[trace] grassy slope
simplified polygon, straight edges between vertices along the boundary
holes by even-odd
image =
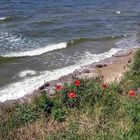
[[[33,139],[38,140],[100,140],[140,140],[140,96],[138,95],[134,97],[129,97],[128,94],[129,89],[134,88],[136,91],[140,84],[140,50],[138,50],[134,60],[131,70],[125,74],[124,79],[119,83],[113,83],[109,85],[105,90],[101,88],[102,81],[98,79],[88,80],[81,81],[81,85],[78,89],[73,86],[75,85],[65,85],[66,89],[65,89],[54,98],[48,98],[44,92],[41,97],[37,99],[35,99],[31,105],[27,105],[17,106],[12,109],[6,109],[2,112],[0,112],[0,139],[22,140],[35,138]],[[65,95],[66,95],[70,88],[76,91],[80,98],[75,102],[75,107],[71,108],[67,105],[68,101]]]

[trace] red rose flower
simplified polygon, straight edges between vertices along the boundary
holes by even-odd
[[[80,86],[80,81],[79,80],[75,80],[74,83],[75,86]]]
[[[102,86],[103,89],[106,89],[107,88],[107,84],[105,83],[103,83]]]
[[[60,85],[56,85],[55,87],[56,91],[60,91],[64,88]]]
[[[68,97],[71,99],[76,98],[76,95],[74,91],[70,91],[68,94]]]
[[[133,89],[129,90],[129,94],[128,92],[129,96],[134,97],[135,95],[135,91]]]

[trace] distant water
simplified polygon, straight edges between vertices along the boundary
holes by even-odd
[[[4,101],[8,99],[15,99],[31,92],[46,81],[56,79],[63,75],[67,74],[82,66],[96,62],[112,56],[114,54],[121,50],[125,50],[128,48],[139,47],[140,37],[140,0],[128,0],[124,1],[120,0],[51,0],[10,0],[12,1],[4,0],[0,0],[0,56],[7,57],[16,57],[15,61],[11,63],[7,63],[0,65],[0,101]]]

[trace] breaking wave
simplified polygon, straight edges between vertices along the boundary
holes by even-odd
[[[55,44],[49,45],[45,47],[34,49],[28,51],[18,52],[13,52],[9,54],[1,55],[4,57],[20,57],[31,56],[35,56],[40,55],[44,53],[56,50],[60,49],[65,48],[67,47],[67,43],[64,42],[64,43]]]

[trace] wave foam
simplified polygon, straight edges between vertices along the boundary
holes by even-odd
[[[122,49],[117,48],[113,48],[107,52],[99,54],[92,54],[88,52],[86,52],[84,57],[83,57],[81,61],[78,62],[74,65],[51,71],[45,71],[40,74],[42,75],[31,77],[33,78],[28,78],[23,80],[19,82],[10,84],[0,89],[0,102],[3,102],[7,100],[11,100],[19,98],[24,96],[25,95],[30,94],[36,89],[42,85],[45,83],[43,82],[45,82],[58,79],[59,78],[62,76],[67,75],[73,72],[77,69],[79,69],[86,65],[90,64],[94,62],[98,62],[105,59],[110,57],[115,54]]]
[[[120,11],[116,11],[116,14],[120,14],[122,12]]]
[[[56,50],[60,49],[65,48],[67,47],[67,43],[65,42],[62,43],[49,45],[45,47],[41,48],[38,48],[33,50],[20,52],[16,52],[14,54],[14,52],[9,54],[1,55],[4,57],[20,57],[31,56],[35,56],[40,55],[44,53]]]
[[[6,17],[0,17],[0,20],[4,20],[8,18]]]
[[[19,77],[23,77],[22,78],[27,76],[28,75],[35,75],[37,73],[35,71],[31,70],[24,70],[26,71],[21,71],[18,75]]]
[[[119,48],[113,48],[111,49],[107,52],[106,52],[99,54],[92,54],[89,52],[85,52],[85,54],[82,59],[78,62],[81,66],[92,64],[94,62],[99,62],[105,59],[110,57],[120,51],[122,50]]]

